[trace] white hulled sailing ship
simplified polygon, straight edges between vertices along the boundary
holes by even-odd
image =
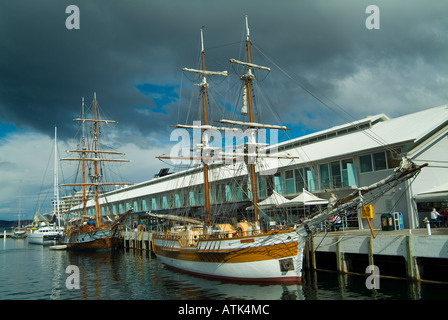
[[[255,163],[254,159],[278,158],[290,156],[270,153],[263,140],[257,137],[261,129],[287,130],[285,126],[257,124],[254,118],[252,82],[255,78],[254,69],[271,70],[268,68],[254,64],[251,60],[249,29],[246,16],[246,46],[247,62],[231,59],[230,62],[244,67],[245,72],[240,78],[243,83],[243,107],[241,113],[248,116],[248,121],[224,120],[216,121],[232,127],[216,127],[209,124],[207,119],[208,89],[207,76],[227,76],[227,72],[208,71],[205,67],[205,54],[202,29],[201,33],[201,56],[202,70],[183,68],[184,71],[200,74],[201,80],[199,87],[202,98],[201,105],[203,124],[185,125],[177,125],[178,128],[201,130],[201,139],[194,147],[191,156],[158,157],[164,159],[175,159],[200,160],[203,172],[203,220],[190,216],[187,209],[182,216],[177,210],[170,210],[169,214],[147,213],[165,223],[166,230],[153,236],[152,245],[156,256],[169,268],[205,277],[249,282],[277,282],[300,283],[302,276],[303,251],[307,237],[317,226],[331,217],[344,214],[349,209],[355,210],[381,196],[385,191],[418,174],[421,168],[408,161],[404,161],[394,174],[373,185],[361,188],[346,198],[332,201],[321,213],[299,224],[277,225],[274,220],[260,223],[260,209],[258,201],[258,177],[262,168]],[[215,219],[212,219],[209,179],[209,166],[214,164],[215,155],[219,155],[218,162],[233,156],[232,164],[221,165],[220,170],[232,170],[240,164],[247,175],[248,186],[246,189],[253,204],[247,208],[251,215],[239,220],[231,217],[232,212],[224,206],[214,208],[222,212],[214,212]],[[235,125],[246,129],[248,140],[236,153],[221,152],[221,146],[212,148],[207,130],[235,130]],[[273,205],[274,209],[280,210],[282,206]],[[229,213],[229,220],[224,219]]]
[[[82,131],[81,141],[79,147],[75,150],[67,151],[80,155],[76,158],[66,158],[62,160],[79,162],[80,174],[82,181],[63,185],[64,186],[81,187],[82,193],[82,200],[81,204],[70,209],[73,217],[66,220],[66,224],[63,243],[69,249],[111,249],[117,246],[118,242],[118,228],[132,210],[130,210],[120,216],[114,214],[108,207],[104,188],[110,186],[129,185],[129,183],[113,183],[104,181],[103,170],[103,163],[108,162],[129,162],[129,160],[123,159],[115,159],[105,158],[105,156],[116,156],[125,154],[119,152],[102,150],[102,145],[100,141],[100,125],[105,124],[116,123],[116,121],[106,120],[100,119],[98,105],[95,92],[90,118],[85,117],[85,107],[83,98],[82,105],[81,117],[74,120],[81,123]],[[87,139],[85,135],[85,123],[90,124],[90,129],[91,139]],[[93,208],[93,214],[88,214],[87,206]],[[100,198],[104,204],[100,213]],[[87,194],[92,194],[92,198],[88,199]]]

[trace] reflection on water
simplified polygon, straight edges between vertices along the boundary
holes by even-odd
[[[240,300],[316,300],[369,299],[446,299],[447,285],[411,284],[403,280],[380,279],[380,288],[376,291],[368,290],[365,285],[366,278],[362,276],[345,276],[334,273],[314,272],[305,274],[302,285],[283,286],[279,285],[263,285],[230,283],[200,278],[169,270],[147,252],[121,251],[94,253],[63,251],[55,251],[43,246],[28,244],[26,240],[5,239],[0,253],[0,299],[46,299],[65,300],[69,299],[84,300],[144,300]],[[69,275],[65,271],[70,264],[79,267],[79,289],[67,290],[66,281]]]

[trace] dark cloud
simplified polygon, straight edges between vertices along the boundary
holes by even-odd
[[[386,89],[388,80],[399,89],[398,82],[402,81],[401,102],[398,106],[387,106],[377,101],[378,110],[391,110],[395,113],[406,113],[414,109],[444,103],[447,79],[444,58],[448,52],[446,33],[448,4],[444,1],[375,1],[381,11],[381,30],[366,30],[365,25],[367,1],[344,0],[336,1],[249,1],[154,0],[150,1],[18,1],[1,1],[0,9],[0,121],[27,127],[51,135],[53,125],[58,124],[62,139],[74,134],[73,117],[78,115],[82,96],[91,101],[95,90],[102,106],[111,117],[120,121],[126,142],[139,136],[140,145],[148,137],[166,136],[170,125],[178,119],[178,98],[188,104],[188,93],[180,92],[181,66],[195,67],[199,49],[199,28],[205,27],[208,66],[212,69],[233,71],[227,58],[238,58],[244,27],[244,15],[249,15],[251,38],[256,46],[253,50],[255,61],[272,66],[271,58],[295,78],[293,82],[280,71],[272,71],[272,79],[260,84],[274,97],[272,101],[293,125],[310,126],[309,130],[329,126],[309,116],[307,109],[319,111],[324,122],[331,119],[326,108],[300,87],[304,86],[320,97],[324,96],[362,117],[372,101],[363,101],[361,92],[354,94],[360,99],[355,105],[348,96],[351,84],[354,90],[376,88],[378,98],[383,94],[394,95]],[[78,5],[81,14],[80,30],[66,30],[65,25],[65,8],[72,4]],[[414,96],[405,96],[415,90],[432,92],[416,101]],[[178,88],[174,95],[156,88]],[[393,80],[387,70],[396,70]],[[425,74],[414,74],[418,66]],[[142,88],[155,89],[152,94]],[[385,104],[393,100],[383,97]]]

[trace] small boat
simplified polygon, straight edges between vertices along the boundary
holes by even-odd
[[[26,238],[28,234],[27,233],[26,228],[20,227],[16,227],[15,229],[14,227],[13,233],[11,237],[15,239],[22,239]]]
[[[51,250],[65,250],[67,249],[67,245],[53,245],[48,248]]]
[[[40,226],[35,230],[32,230],[28,235],[28,243],[32,244],[47,245],[54,245],[60,242],[62,238],[64,229],[65,228],[54,225],[48,225],[44,224]]]

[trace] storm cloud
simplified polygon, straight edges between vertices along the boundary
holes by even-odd
[[[225,87],[239,77],[227,59],[239,58],[244,37],[244,17],[248,14],[255,63],[273,68],[271,74],[260,74],[259,83],[279,118],[293,129],[292,135],[307,133],[382,112],[393,117],[444,104],[448,101],[448,70],[446,59],[448,52],[448,2],[441,0],[374,1],[380,11],[380,29],[370,30],[366,28],[367,8],[372,1],[354,0],[255,1],[245,0],[149,0],[94,0],[84,1],[40,0],[7,0],[0,3],[0,136],[11,132],[11,126],[51,138],[56,124],[61,140],[67,140],[77,134],[73,119],[79,115],[82,96],[90,103],[96,91],[100,105],[110,119],[118,120],[116,143],[130,148],[137,155],[137,150],[156,153],[160,151],[168,138],[171,128],[187,111],[191,90],[198,90],[194,85],[194,76],[181,74],[181,67],[196,67],[200,47],[199,29],[205,30],[207,68],[211,70],[229,70],[231,78],[217,83]],[[80,11],[80,30],[67,30],[65,23],[69,15],[65,12],[68,5],[77,5]],[[226,96],[226,88],[217,98],[224,109],[238,100]],[[9,165],[10,160],[2,158],[0,162]],[[273,119],[268,114],[264,120]]]

